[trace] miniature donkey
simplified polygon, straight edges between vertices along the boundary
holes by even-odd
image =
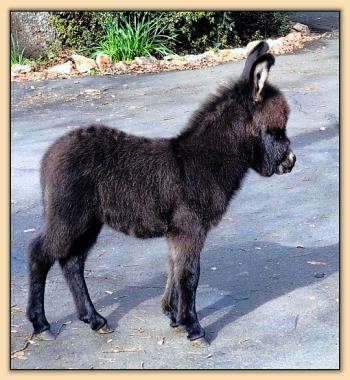
[[[162,310],[170,319],[170,326],[184,328],[189,339],[205,343],[205,332],[198,321],[195,304],[200,270],[200,256],[208,231],[218,224],[248,169],[252,168],[263,176],[291,172],[296,159],[290,148],[290,142],[285,134],[289,110],[286,100],[280,91],[267,82],[270,67],[274,64],[274,58],[269,52],[267,42],[260,42],[249,54],[242,74],[238,81],[220,89],[216,95],[211,97],[195,112],[186,128],[177,137],[152,139],[130,135],[116,129],[98,125],[76,129],[56,140],[43,157],[41,168],[41,178],[45,223],[42,232],[30,243],[29,258],[29,277],[30,287],[27,314],[36,334],[43,339],[53,339],[44,310],[44,292],[47,273],[57,259],[74,298],[80,320],[90,324],[91,328],[101,333],[110,332],[106,319],[97,312],[90,298],[84,277],[84,264],[88,254],[104,224],[137,238],[166,237],[169,245],[169,274],[162,302]]]

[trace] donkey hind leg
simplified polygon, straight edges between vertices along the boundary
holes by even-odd
[[[176,323],[184,327],[188,334],[187,337],[191,340],[199,340],[207,346],[207,342],[204,338],[205,332],[198,320],[195,303],[196,299],[196,292],[198,284],[200,272],[200,252],[204,242],[204,238],[197,238],[175,236],[170,238],[173,248],[171,252],[173,263],[173,267],[174,285],[178,295]]]
[[[171,239],[167,239],[168,245],[169,246],[168,263],[169,268],[168,272],[168,276],[165,291],[162,300],[162,309],[164,314],[170,318],[170,327],[178,327],[177,318],[177,312],[178,294],[175,286],[174,277],[174,261],[173,259],[174,255],[173,251],[175,247]]]
[[[44,307],[44,298],[46,278],[49,271],[55,261],[54,257],[46,254],[46,252],[43,246],[44,238],[42,234],[33,239],[29,247],[29,256],[28,260],[29,276],[29,294],[27,310],[27,316],[33,326],[34,334],[38,334],[39,337],[45,340],[49,340],[54,339],[54,335],[50,331],[50,325],[46,319]]]
[[[84,276],[85,261],[90,249],[94,244],[103,224],[97,222],[85,232],[77,238],[74,241],[67,257],[59,259],[62,270],[71,292],[76,305],[79,319],[85,323],[89,323],[92,329],[97,331],[102,334],[112,332],[107,323],[107,320],[97,312],[90,298]]]

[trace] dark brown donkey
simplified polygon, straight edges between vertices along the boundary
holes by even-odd
[[[84,264],[90,249],[95,242],[103,224],[138,238],[166,237],[169,245],[169,275],[162,303],[163,312],[171,319],[171,326],[179,326],[187,331],[189,339],[204,342],[205,332],[198,321],[195,304],[199,276],[200,254],[208,231],[219,223],[230,201],[248,170],[252,168],[263,176],[290,172],[296,160],[285,132],[289,110],[286,100],[280,91],[267,82],[269,71],[274,62],[266,42],[260,42],[248,56],[241,78],[209,98],[193,115],[187,126],[177,137],[153,139],[138,137],[101,125],[94,125],[72,131],[54,142],[43,157],[41,168],[41,178],[45,223],[41,233],[30,243],[29,260],[29,273],[30,287],[27,315],[34,328],[34,332],[44,339],[53,338],[44,311],[44,292],[47,273],[58,259],[75,301],[79,318],[101,333],[110,332],[106,319],[96,311],[91,301],[84,278]]]

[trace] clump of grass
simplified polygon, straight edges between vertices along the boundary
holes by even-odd
[[[168,36],[164,34],[165,26],[161,27],[157,19],[149,20],[144,16],[140,19],[135,16],[132,21],[121,14],[119,17],[113,16],[107,17],[102,23],[102,27],[105,33],[102,39],[95,49],[93,57],[100,53],[107,54],[111,57],[113,61],[128,61],[132,60],[136,57],[162,56],[174,53],[169,46],[174,42],[174,37]]]
[[[11,33],[11,46],[10,57],[11,65],[16,64],[25,65],[30,63],[30,60],[25,57],[24,54],[25,49],[20,50],[18,43],[18,41],[17,43]]]

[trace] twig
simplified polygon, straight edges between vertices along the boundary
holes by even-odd
[[[12,352],[11,353],[11,358],[17,353],[25,350],[28,346],[29,345],[32,338],[34,334],[32,332],[27,338],[23,346],[20,348]]]

